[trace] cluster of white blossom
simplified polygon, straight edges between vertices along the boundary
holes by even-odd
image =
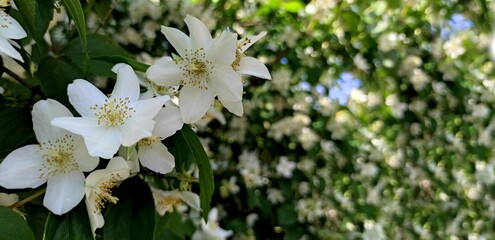
[[[117,203],[118,198],[112,195],[112,190],[124,180],[141,172],[143,167],[157,174],[174,173],[175,159],[162,141],[173,135],[186,124],[198,123],[217,100],[231,112],[239,116],[243,115],[242,97],[243,93],[243,76],[251,75],[267,79],[271,78],[267,68],[257,59],[243,54],[247,49],[266,34],[265,32],[255,36],[238,39],[237,34],[225,31],[214,39],[205,24],[188,14],[184,20],[189,29],[189,36],[174,28],[162,26],[162,32],[178,53],[172,57],[163,57],[148,68],[145,80],[139,79],[132,66],[122,63],[117,64],[111,69],[116,75],[116,81],[112,92],[106,95],[92,83],[83,79],[75,79],[67,88],[68,101],[80,116],[74,116],[67,107],[52,99],[40,100],[33,105],[32,122],[38,144],[27,145],[9,153],[0,165],[0,186],[10,189],[38,188],[46,183],[46,192],[42,204],[55,214],[61,215],[70,211],[84,199],[93,233],[104,225],[103,211],[108,203]],[[183,210],[189,206],[197,212],[201,211],[199,196],[191,191],[191,186],[181,184],[180,189],[159,189],[151,185],[157,211],[161,216],[176,209]],[[225,238],[233,233],[219,228],[217,221],[217,210],[213,209],[208,217],[210,222],[198,222],[199,229],[192,237],[196,239]],[[0,40],[18,39],[27,35],[18,23],[4,12],[0,11],[3,30]],[[131,22],[140,21],[144,15],[150,15],[153,20],[159,19],[161,11],[153,6],[136,5],[131,13]],[[20,61],[22,57],[15,49],[0,42],[2,52]],[[178,89],[173,96],[170,91],[160,92],[159,88]],[[105,169],[96,169],[101,161],[107,164]],[[141,87],[147,88],[147,92],[141,93]]]

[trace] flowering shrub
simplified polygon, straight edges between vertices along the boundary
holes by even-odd
[[[485,1],[462,3],[447,1],[376,1],[372,2],[324,0],[302,1],[205,1],[113,0],[80,2],[72,0],[27,2],[15,0],[15,7],[2,0],[0,50],[3,55],[0,107],[1,136],[0,153],[0,205],[0,219],[13,223],[0,228],[18,239],[92,238],[105,239],[490,239],[495,236],[493,225],[495,164],[491,148],[494,144],[494,124],[491,119],[494,99],[494,65],[489,56],[494,5]]]

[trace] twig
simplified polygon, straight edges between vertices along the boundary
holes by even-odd
[[[10,209],[14,209],[24,205],[25,204],[35,199],[40,196],[46,192],[46,188],[44,188],[40,190],[32,195],[28,196],[28,197],[17,202],[9,206]]]
[[[116,4],[117,4],[118,0],[115,0],[110,7],[106,13],[103,20],[101,21],[99,25],[95,31],[96,34],[100,29],[101,29],[108,19],[111,13],[114,9]]]
[[[8,68],[4,68],[4,72],[10,76],[15,80],[17,81],[24,86],[28,88],[32,91],[36,91],[36,87],[31,84],[25,80],[9,69]]]

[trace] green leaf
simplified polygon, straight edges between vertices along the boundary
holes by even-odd
[[[193,223],[190,219],[183,220],[181,216],[178,212],[174,211],[172,213],[167,213],[163,216],[156,215],[155,237],[154,238],[155,240],[164,239],[185,239],[186,237],[190,238],[196,229]]]
[[[297,214],[294,209],[294,206],[295,205],[286,203],[279,208],[277,210],[278,224],[279,224],[285,227],[289,226],[298,222],[297,218]]]
[[[109,205],[105,215],[105,225],[103,229],[103,239],[110,240],[153,239],[155,226],[155,207],[154,202],[150,188],[143,180],[138,177],[134,177],[126,180],[120,185],[115,194],[115,196],[120,200],[114,205]]]
[[[305,8],[305,4],[300,1],[290,1],[286,2],[282,2],[281,5],[282,9],[283,9],[288,12],[296,13],[300,10],[304,9]]]
[[[208,157],[196,134],[188,125],[184,125],[182,129],[179,131],[179,135],[185,140],[186,146],[190,152],[192,152],[199,170],[200,192],[200,207],[201,205],[203,219],[207,220],[210,209],[211,196],[212,196],[214,189],[214,181],[213,174]]]
[[[126,63],[130,65],[133,69],[137,71],[146,72],[146,70],[151,66],[144,63],[142,63],[133,59],[121,56],[105,56],[101,57],[96,57],[93,59],[101,60],[107,62],[116,64],[119,63]]]
[[[36,35],[34,34],[36,27],[35,29],[36,3],[38,1],[28,0],[14,0],[15,3],[20,12],[22,17],[28,26],[28,30],[33,34],[31,35]]]
[[[47,97],[54,99],[58,101],[67,106],[69,105],[67,94],[67,86],[75,79],[84,77],[80,69],[75,66],[71,64],[54,58],[50,56],[46,56],[48,57],[43,58],[39,65],[38,70],[36,74],[37,78],[40,80],[42,89]]]
[[[63,4],[67,11],[70,17],[74,20],[75,24],[80,36],[80,41],[82,45],[83,65],[82,69],[86,72],[87,68],[88,60],[87,39],[87,35],[85,18],[83,9],[79,0],[62,0]]]
[[[67,213],[63,215],[59,216],[52,213],[49,214],[46,222],[45,229],[44,240],[67,240],[78,239],[76,240],[85,239],[94,239],[89,222],[88,215],[85,205],[84,201],[81,201],[81,203],[73,209]]]
[[[8,240],[16,240],[20,239],[27,240],[33,240],[35,239],[34,235],[32,231],[29,227],[27,223],[22,217],[22,216],[10,209],[2,206],[0,206],[0,227],[1,239]]]
[[[89,56],[89,72],[101,76],[113,77],[114,73],[110,70],[114,65],[116,58],[122,58],[121,62],[125,59],[130,59],[134,58],[132,54],[128,53],[125,49],[118,45],[118,43],[108,36],[96,34],[90,34],[87,36],[88,44],[87,52]],[[74,64],[84,70],[84,65],[81,42],[74,40],[68,44],[61,54],[67,56]],[[110,57],[112,61],[107,61]]]
[[[27,221],[28,224],[32,230],[34,234],[36,239],[42,239],[44,234],[45,226],[45,225],[49,212],[43,205],[39,204],[34,204],[31,202],[24,205],[24,212],[26,213],[25,217]],[[41,197],[39,201],[42,201]]]
[[[38,60],[46,54],[48,47],[44,39],[44,36],[49,24],[53,17],[54,4],[54,0],[34,1],[20,1],[15,1],[23,20],[27,25],[27,30],[37,43],[33,47],[32,58]]]
[[[2,143],[0,145],[0,158],[2,158],[19,146],[32,136],[34,135],[32,126],[31,113],[30,109],[26,108],[16,107],[8,107],[10,108],[5,108],[0,111],[0,126],[9,126],[7,127],[0,127],[0,137]]]

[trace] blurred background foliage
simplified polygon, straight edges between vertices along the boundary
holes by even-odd
[[[244,100],[245,115],[241,118],[232,115],[218,106],[195,126],[211,159],[216,183],[212,206],[219,208],[220,226],[234,231],[233,239],[489,239],[495,238],[495,160],[492,148],[495,144],[493,114],[495,99],[495,83],[494,66],[489,54],[492,37],[494,2],[483,0],[464,1],[426,0],[387,1],[333,0],[298,1],[294,0],[241,1],[131,0],[82,1],[86,14],[88,32],[110,36],[88,35],[88,52],[93,62],[107,56],[105,42],[119,42],[120,48],[107,50],[149,64],[173,50],[160,31],[162,25],[186,29],[183,22],[186,13],[199,18],[216,34],[225,29],[236,32],[242,37],[267,31],[267,35],[247,51],[261,60],[270,68],[273,80],[269,81],[246,77]],[[51,47],[39,51],[48,51],[58,60],[44,60],[45,64],[52,65],[51,61],[63,61],[82,68],[81,56],[70,50],[80,48],[78,40],[70,41],[78,33],[61,8],[45,37]],[[37,98],[8,80],[0,83],[5,90],[0,100],[3,106],[15,106]],[[101,68],[90,69],[87,75],[101,88],[106,88],[111,64],[102,62]],[[180,239],[192,236],[194,227],[174,231],[172,227],[156,235]],[[176,212],[161,221],[189,223],[187,214]],[[15,108],[0,119],[16,119],[27,114]],[[18,145],[27,141],[25,137],[1,149],[2,157]],[[43,74],[28,80],[36,83]]]

